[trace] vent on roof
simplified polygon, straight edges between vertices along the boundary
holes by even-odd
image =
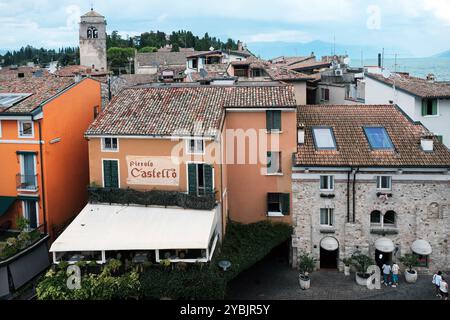
[[[18,74],[18,78],[24,78],[25,76],[26,75],[22,72],[21,72],[19,73]]]

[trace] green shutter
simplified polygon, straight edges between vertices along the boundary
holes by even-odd
[[[426,99],[422,99],[422,116],[426,116],[427,114],[427,101]]]
[[[266,125],[267,131],[270,131],[274,129],[273,126],[273,113],[270,111],[266,111]]]
[[[443,143],[443,136],[442,135],[438,135],[437,138],[440,143]]]
[[[204,169],[205,183],[206,194],[213,194],[213,167],[210,165],[204,165]]]
[[[438,113],[437,106],[438,102],[436,99],[432,101],[432,115],[437,115]]]
[[[119,184],[118,167],[118,161],[110,161],[111,165],[111,188],[119,188]]]
[[[274,129],[277,130],[281,131],[281,111],[273,111],[274,123]]]
[[[196,197],[198,192],[197,187],[197,165],[195,164],[189,164],[188,167],[188,183],[189,189],[188,191],[190,195],[195,195]]]
[[[287,215],[286,216],[290,215],[290,194],[288,193],[284,194],[281,194],[282,210],[283,215]]]
[[[104,187],[107,188],[111,188],[111,170],[110,161],[103,160],[103,167],[104,183]]]

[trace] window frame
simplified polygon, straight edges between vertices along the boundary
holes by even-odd
[[[330,100],[330,90],[331,89],[327,88],[322,87],[321,89],[320,96],[321,94],[320,101],[325,102],[329,102]],[[327,97],[328,95],[328,99]]]
[[[333,192],[335,191],[335,187],[334,176],[332,175],[321,175],[320,178],[320,191],[323,192]],[[326,184],[328,188],[327,189],[323,189],[322,186],[322,180],[323,178],[327,178],[327,182]],[[330,187],[331,184],[331,189]]]
[[[283,175],[282,156],[282,152],[280,151],[269,151],[268,150],[267,155],[266,176],[278,176]],[[273,154],[278,154],[278,164],[279,164],[277,172],[269,172],[270,165],[272,164]],[[269,155],[270,153],[270,157]]]
[[[330,126],[315,126],[311,128],[312,132],[313,139],[315,147],[315,149],[319,151],[326,150],[338,150],[337,145],[337,144],[333,128]],[[316,135],[316,131],[314,130],[322,130],[325,129],[329,130],[330,133],[333,141],[334,147],[319,147],[317,143]]]
[[[18,127],[18,137],[22,139],[34,139],[35,137],[34,122],[31,120],[19,120],[17,121]],[[32,134],[30,135],[23,135],[22,125],[27,123],[30,124],[31,124],[31,128]]]
[[[115,137],[104,137],[102,138],[101,139],[101,151],[106,153],[107,152],[111,152],[116,153],[120,151],[119,142],[119,138]],[[107,148],[106,145],[106,139],[111,139],[111,148]],[[116,139],[116,148],[113,148],[113,139]]]
[[[285,217],[290,216],[290,194],[286,193],[278,192],[270,192],[268,193],[267,194],[267,204],[266,202],[267,208],[267,213],[266,213],[268,217]],[[269,208],[270,204],[278,204],[279,210],[280,211],[270,211]],[[288,211],[284,212],[285,203],[284,203],[286,199],[285,199],[288,194],[289,196]],[[278,202],[271,202],[271,197],[275,197],[276,195]]]
[[[322,227],[326,227],[331,228],[335,227],[335,221],[334,208],[320,208],[320,226]],[[322,223],[322,210],[326,210],[326,218],[328,222],[325,224]]]
[[[376,187],[377,191],[392,191],[392,184],[393,186],[392,176],[380,175],[378,176],[376,176]],[[389,183],[389,187],[387,188],[383,188],[383,178],[388,178]]]
[[[204,139],[200,138],[192,138],[186,140],[186,154],[189,155],[205,155],[206,149],[206,144]],[[198,142],[201,142],[202,150],[200,153],[197,149],[198,145]],[[191,149],[191,144],[194,140],[194,150]]]
[[[269,133],[281,133],[283,128],[282,121],[282,110],[267,110],[266,113],[266,131]],[[279,126],[277,129],[276,117],[279,117]]]
[[[197,197],[201,197],[208,196],[207,189],[206,177],[205,172],[206,172],[205,168],[206,166],[210,166],[212,171],[211,173],[211,177],[212,181],[211,182],[212,192],[214,195],[216,186],[215,177],[215,168],[213,164],[209,164],[205,162],[199,161],[187,161],[186,164],[186,193],[190,195],[190,187],[189,170],[189,166],[191,165],[195,165],[196,183],[196,195]],[[200,165],[203,166],[203,172],[204,194],[200,194],[199,181],[198,176],[199,178],[199,169],[198,169]]]
[[[121,170],[120,163],[120,159],[102,158],[101,160],[102,178],[102,184],[103,188],[107,188],[105,186],[105,180],[104,165],[105,161],[113,161],[117,162],[117,169],[118,185],[118,189],[122,188],[121,187],[121,183],[120,168]]]
[[[34,202],[36,207],[36,228],[34,229],[29,226],[27,227],[27,231],[29,231],[36,230],[40,225],[39,207],[39,203],[37,198],[36,201],[30,200],[22,200],[22,217],[28,220],[26,213],[28,206],[27,208],[26,202]]]
[[[366,139],[368,143],[371,150],[376,151],[386,151],[395,150],[395,147],[391,138],[386,128],[381,126],[363,126],[363,131],[366,137]],[[388,141],[390,145],[389,147],[375,147],[372,145],[372,141],[368,132],[367,129],[382,129],[388,139]]]
[[[426,118],[434,117],[438,117],[440,116],[439,109],[439,99],[428,98],[424,98],[423,100],[422,98],[422,116]],[[433,111],[433,101],[436,101],[436,114],[428,114],[428,110],[429,106],[428,107],[428,102],[431,102],[432,104],[431,110],[432,109]],[[426,106],[425,108],[425,103],[427,103]]]

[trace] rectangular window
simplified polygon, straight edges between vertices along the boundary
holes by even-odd
[[[334,226],[334,209],[327,208],[323,208],[321,209],[320,210],[320,224],[323,226],[327,226],[331,227]]]
[[[321,101],[328,102],[330,99],[330,90],[326,88],[321,88]]]
[[[204,140],[198,139],[192,139],[187,141],[188,149],[188,154],[200,154],[200,155],[204,154],[205,146],[204,148],[205,144]]]
[[[103,151],[112,152],[110,151],[116,152],[119,150],[118,139],[116,138],[102,138],[102,151]]]
[[[100,110],[99,106],[94,106],[94,110],[93,108],[94,114],[94,118],[95,120],[98,116],[100,112]]]
[[[24,99],[30,96],[32,94],[27,93],[23,94],[9,93],[0,93],[0,107],[6,108],[10,107]]]
[[[29,223],[29,229],[33,230],[37,228],[39,225],[38,208],[38,204],[36,201],[26,200],[27,201],[23,201],[23,208],[24,212],[23,213],[24,217]]]
[[[290,213],[290,194],[288,193],[268,193],[267,201],[267,212],[268,216],[288,216]]]
[[[322,128],[313,128],[313,135],[316,148],[316,149],[321,150],[336,150],[336,144],[333,129],[329,127],[326,127]]]
[[[30,191],[38,189],[37,188],[36,161],[36,157],[35,154],[25,153],[20,156],[21,163],[20,164],[21,168],[20,179],[18,189],[21,190],[28,190]]]
[[[424,256],[413,253],[413,255],[417,258],[417,262],[416,266],[419,267],[423,267],[428,268],[429,264],[428,261],[428,256]]]
[[[2,123],[0,120],[0,139],[2,136]]]
[[[437,116],[438,114],[438,100],[436,99],[423,99],[422,102],[422,116]]]
[[[320,190],[323,191],[333,191],[334,189],[334,176],[321,176],[320,179]]]
[[[268,152],[267,155],[267,173],[268,175],[273,174],[282,174],[282,164],[281,166],[282,160],[282,153],[280,152]]]
[[[267,111],[266,114],[266,125],[267,131],[271,132],[272,131],[280,131],[282,130],[281,117],[281,111],[277,110],[273,111]]]
[[[437,135],[437,138],[440,143],[443,143],[443,136],[441,135]],[[0,129],[0,137],[1,135],[1,127]]]
[[[120,187],[119,178],[119,161],[117,160],[103,160],[103,180],[104,184],[103,187],[106,188],[118,189]]]
[[[260,69],[252,69],[252,76],[255,77],[262,77],[262,70]]]
[[[188,191],[190,195],[198,196],[202,196],[209,195],[214,193],[213,168],[211,165],[201,164],[188,164]]]
[[[388,150],[393,149],[393,144],[391,139],[389,135],[384,127],[364,127],[364,130],[367,138],[370,145],[373,150]]]
[[[378,176],[377,179],[377,189],[380,190],[389,190],[389,192],[392,188],[392,177],[388,176]]]
[[[19,128],[19,137],[22,138],[33,138],[34,136],[34,126],[32,121],[20,121],[18,122]]]

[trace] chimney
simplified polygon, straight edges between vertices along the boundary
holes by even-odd
[[[436,81],[436,78],[434,74],[430,73],[431,74],[428,74],[426,78],[428,82],[433,83]]]
[[[378,67],[381,68],[382,66],[382,55],[380,52],[378,55]]]
[[[78,73],[75,73],[74,78],[75,83],[77,83],[81,81],[82,79],[82,75]]]
[[[426,135],[421,138],[421,147],[424,152],[433,152],[434,150],[434,136],[432,135]]]
[[[305,126],[302,124],[300,124],[298,128],[298,144],[304,144],[305,142]]]

